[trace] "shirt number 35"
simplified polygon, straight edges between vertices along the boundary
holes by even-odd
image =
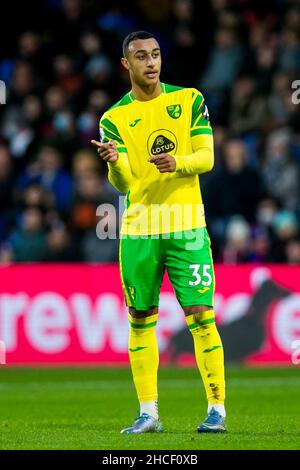
[[[189,285],[194,286],[196,286],[200,284],[200,283],[204,286],[210,286],[212,282],[212,276],[210,272],[209,272],[211,269],[211,265],[206,264],[202,265],[202,270],[200,264],[191,264],[190,266],[189,264],[189,269],[193,269],[192,276],[196,279],[194,280],[189,281]],[[199,272],[200,270],[201,274]]]

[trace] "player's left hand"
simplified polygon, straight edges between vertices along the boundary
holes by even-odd
[[[173,156],[166,153],[162,153],[160,154],[152,157],[148,159],[149,162],[155,164],[160,173],[171,172],[175,172],[176,170],[176,161],[174,157]]]

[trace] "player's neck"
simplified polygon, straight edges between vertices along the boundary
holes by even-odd
[[[132,83],[132,93],[135,99],[139,101],[148,101],[153,99],[157,97],[161,94],[161,84],[159,80],[155,85],[151,85],[146,87],[142,87],[134,83]]]

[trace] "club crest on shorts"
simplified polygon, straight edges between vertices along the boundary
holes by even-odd
[[[171,105],[166,107],[168,113],[170,117],[174,119],[178,119],[181,115],[182,113],[182,109],[180,104],[174,104],[176,105]]]
[[[135,287],[129,286],[128,287],[128,291],[131,301],[134,301],[136,297],[136,291]]]

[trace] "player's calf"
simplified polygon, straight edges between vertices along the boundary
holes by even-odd
[[[196,361],[205,387],[208,404],[208,415],[205,421],[198,428],[198,432],[221,432],[225,430],[225,416],[226,416],[224,404],[225,398],[224,358],[223,347],[215,322],[214,311],[210,308],[205,310],[205,306],[193,307],[185,309],[187,324],[193,337],[194,343]]]
[[[157,307],[153,307],[145,311],[139,311],[133,308],[129,308],[129,320],[130,328],[128,349],[132,373],[135,386],[140,405],[140,412],[139,416],[132,426],[122,431],[124,433],[161,432],[161,425],[158,414],[157,393],[157,373],[159,361],[159,354],[155,330],[158,316],[157,311]]]

